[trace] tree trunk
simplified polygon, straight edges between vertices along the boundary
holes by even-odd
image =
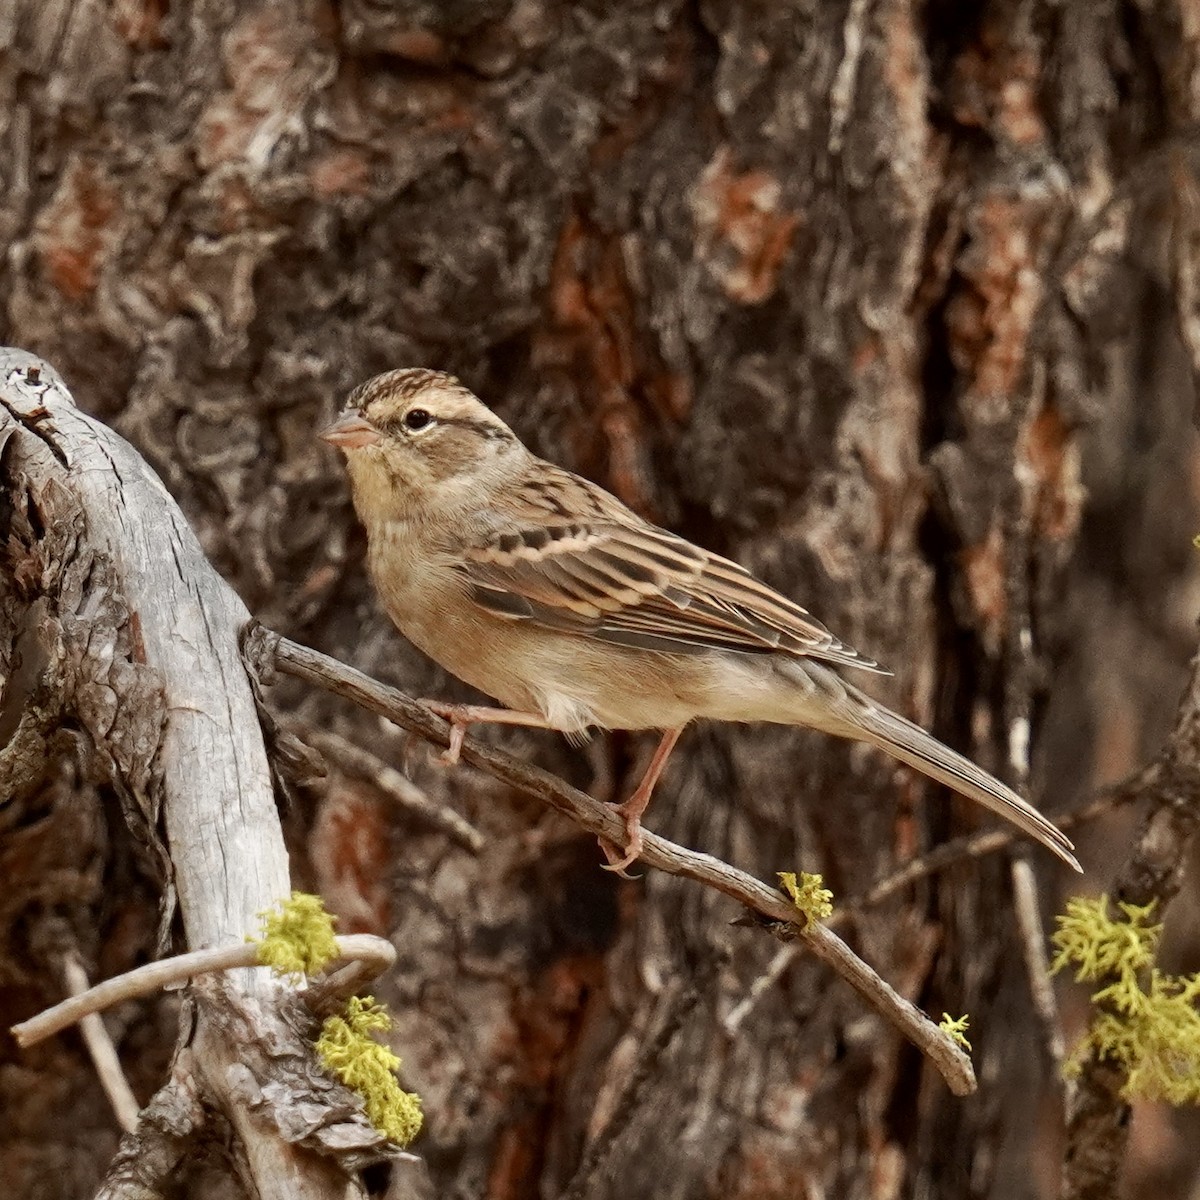
[[[1196,21],[1187,4],[1091,0],[558,3],[548,0],[435,3],[0,0],[0,341],[37,351],[57,367],[82,405],[123,432],[160,472],[219,569],[263,622],[420,695],[466,697],[396,634],[371,596],[340,462],[312,436],[352,386],[380,368],[423,364],[455,371],[539,453],[596,479],[647,516],[747,565],[894,672],[878,694],[1056,811],[1133,768],[1163,740],[1192,650],[1200,464],[1190,423],[1199,346],[1200,179],[1185,131],[1197,120]],[[428,1117],[420,1142],[434,1193],[450,1198],[1053,1196],[1063,1149],[1061,1107],[1023,970],[1004,855],[965,862],[867,911],[846,935],[861,955],[932,1015],[969,1012],[980,1093],[964,1102],[822,965],[800,954],[735,1025],[728,1020],[777,952],[724,898],[653,870],[631,885],[601,872],[595,840],[468,768],[443,771],[414,751],[413,781],[486,834],[480,853],[350,774],[296,787],[287,820],[295,878],[324,894],[348,930],[383,932],[401,952],[379,992],[399,1018],[393,1041]],[[979,814],[870,751],[790,729],[697,726],[686,733],[649,812],[649,827],[773,881],[775,871],[817,870],[847,900],[907,859],[976,824]],[[93,976],[112,974],[154,951],[155,886],[85,762],[61,753],[39,792],[1,812],[0,1013],[6,1025],[59,996],[41,923],[65,912]],[[2,1047],[0,1173],[18,1195],[88,1196],[115,1149],[116,1127],[73,1039],[30,1056]],[[519,729],[487,735],[606,799],[626,795],[654,739],[604,735],[583,750]],[[1187,1196],[1198,1162],[1163,1116],[1139,1112],[1124,1181],[1129,1195]],[[174,1034],[168,1002],[145,1003],[109,1021],[142,1101],[159,1086]],[[273,706],[402,764],[404,740],[347,706],[292,683],[272,690]],[[1120,820],[1081,843],[1089,887],[1104,888],[1132,828]],[[1048,913],[1075,884],[1043,851],[1029,849]],[[220,1165],[200,1164],[181,1194],[210,1195]],[[419,1184],[397,1166],[395,1195]]]

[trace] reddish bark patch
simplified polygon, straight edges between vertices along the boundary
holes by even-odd
[[[113,0],[112,19],[117,30],[127,43],[140,50],[166,47],[168,41],[162,31],[162,22],[168,10],[168,0]]]
[[[265,157],[290,120],[297,119],[312,85],[312,71],[300,63],[308,34],[283,9],[265,8],[242,19],[230,29],[223,42],[223,59],[230,88],[214,97],[199,120],[196,135],[198,160],[206,169],[227,161]]]
[[[1008,397],[1019,387],[1027,358],[1029,337],[1042,295],[1038,263],[1041,214],[1017,196],[993,193],[984,199],[972,218],[972,242],[960,258],[959,269],[971,287],[958,293],[948,306],[947,321],[956,365],[971,379],[971,389],[986,396]]]
[[[309,841],[311,858],[319,891],[338,918],[338,931],[342,933],[364,932],[386,937],[392,927],[390,908],[390,869],[394,856],[390,825],[379,803],[353,783],[346,781],[333,784],[317,813]]]
[[[781,210],[782,188],[776,178],[760,168],[739,172],[734,168],[733,154],[728,146],[721,146],[704,172],[694,192],[692,204],[699,256],[706,261],[726,294],[736,302],[749,305],[761,303],[774,292],[780,269],[799,223],[799,215]]]
[[[925,477],[917,456],[921,403],[915,379],[915,358],[907,336],[891,330],[884,336],[866,334],[853,348],[851,366],[860,394],[874,396],[874,403],[847,416],[842,428],[850,437],[878,503],[878,520],[872,544],[880,553],[889,548],[909,551],[916,537],[916,527],[927,507]]]
[[[309,169],[309,178],[315,195],[321,199],[329,199],[342,195],[367,195],[370,189],[370,166],[367,156],[358,150],[340,149],[326,154],[314,162]]]
[[[1032,45],[1011,42],[1009,31],[985,30],[981,43],[966,50],[955,63],[951,88],[954,116],[963,125],[990,129],[998,139],[1023,148],[1038,145],[1046,140],[1046,127],[1037,103],[1042,62]]]
[[[1017,453],[1031,471],[1033,491],[1033,526],[1039,537],[1052,541],[1063,541],[1073,538],[1078,527],[1085,494],[1080,478],[1080,452],[1072,431],[1056,408],[1046,407],[1041,410],[1026,429]]]
[[[542,1135],[536,1122],[527,1117],[505,1127],[499,1136],[484,1193],[487,1200],[518,1200],[536,1193],[536,1179],[539,1156],[534,1152]]]
[[[559,959],[514,997],[513,1012],[514,1041],[510,1050],[513,1062],[512,1086],[525,1100],[508,1106],[509,1110],[530,1114],[518,1123],[507,1128],[499,1138],[484,1194],[490,1200],[519,1200],[537,1194],[546,1140],[544,1125],[555,1084],[568,1070],[567,1058],[576,1041],[587,1000],[604,978],[604,960],[598,955],[576,955]]]
[[[993,524],[983,542],[967,547],[959,554],[967,591],[974,612],[979,623],[982,640],[990,652],[998,652],[1002,642],[1007,610],[1004,539],[999,527]]]
[[[82,301],[96,289],[103,258],[120,237],[116,219],[119,210],[117,191],[100,167],[89,159],[73,159],[67,167],[54,198],[38,219],[34,237],[36,247],[47,275],[62,294],[74,301]]]
[[[606,444],[606,463],[609,486],[622,500],[642,513],[653,514],[654,505],[649,466],[649,436],[640,399],[663,400],[667,416],[690,405],[690,393],[678,376],[664,371],[654,354],[639,345],[636,300],[625,269],[621,239],[592,226],[575,214],[565,223],[552,261],[549,290],[550,329],[539,337],[535,352],[540,366],[560,366],[572,381],[582,381],[581,393],[600,408],[597,424]],[[578,457],[585,465],[595,455],[582,446]]]
[[[862,375],[882,357],[882,346],[878,336],[872,333],[861,340],[854,350],[851,365],[852,372],[856,375]]]
[[[801,1127],[788,1136],[775,1129],[751,1131],[739,1147],[740,1153],[722,1169],[722,1189],[720,1193],[727,1200],[796,1200],[801,1197],[819,1194],[820,1161],[811,1140],[813,1131],[810,1125],[802,1123]]]
[[[409,28],[390,32],[378,47],[381,51],[409,61],[425,65],[442,65],[449,61],[449,52],[445,39],[430,30]]]

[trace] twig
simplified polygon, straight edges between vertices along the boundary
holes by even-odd
[[[251,942],[236,945],[194,951],[150,963],[100,983],[11,1028],[11,1032],[21,1047],[30,1046],[94,1014],[122,1002],[174,985],[181,984],[198,975],[219,971],[258,966],[258,947]],[[382,938],[367,934],[338,936],[336,940],[341,960],[356,960],[373,965],[375,976],[392,967],[396,957],[395,948]]]
[[[288,728],[296,737],[314,747],[341,771],[369,782],[398,805],[441,830],[473,854],[479,854],[485,843],[482,833],[451,808],[437,803],[399,771],[379,759],[373,754],[336,734],[296,721],[289,721]]]
[[[960,862],[979,858],[1006,848],[1024,837],[1019,831],[1005,829],[989,831],[953,840],[907,862],[863,893],[838,902],[833,913],[822,922],[828,927],[836,929],[850,923],[864,911],[877,906],[914,883]],[[724,1019],[723,1025],[727,1034],[733,1035],[765,995],[800,954],[801,946],[792,944],[782,948],[750,986],[746,994]],[[1102,790],[1088,803],[1074,811],[1054,815],[1055,822],[1063,831],[1103,816],[1117,805],[1135,799],[1137,782],[1144,773],[1139,773],[1129,779]]]
[[[123,1072],[116,1050],[102,1019],[95,1011],[80,1019],[81,1034],[94,1065],[102,1087],[122,1128],[127,1132],[133,1132],[137,1127],[140,1107]],[[76,953],[72,951],[64,955],[61,961],[61,968],[67,992],[73,999],[83,996],[90,990],[88,977]]]
[[[796,909],[788,899],[754,877],[714,857],[681,847],[655,834],[647,833],[641,860],[647,865],[710,886],[781,926],[782,936],[798,937],[934,1063],[955,1095],[969,1095],[976,1087],[970,1059],[927,1017],[898,993],[822,924],[798,925]],[[449,725],[415,700],[340,662],[257,626],[242,640],[249,667],[259,674],[273,668],[345,697],[435,744],[449,745]],[[555,776],[473,739],[464,741],[462,759],[563,813],[589,832],[614,842],[623,838],[623,822],[613,808],[573,788]]]
[[[1015,911],[1034,1008],[1042,1026],[1046,1049],[1051,1062],[1053,1078],[1061,1084],[1065,1082],[1062,1071],[1065,1054],[1065,1047],[1061,1017],[1046,961],[1046,934],[1041,915],[1036,879],[1027,860],[1017,858],[1011,865]]]
[[[723,1029],[728,1036],[733,1036],[761,999],[778,981],[790,965],[800,954],[801,946],[797,943],[790,943],[779,948],[767,967],[752,983],[743,997],[727,1015],[722,1022]]]
[[[1181,885],[1183,870],[1200,822],[1200,657],[1192,659],[1192,674],[1179,706],[1176,723],[1158,760],[1142,774],[1139,791],[1151,803],[1129,858],[1118,873],[1111,892],[1115,900],[1142,906],[1155,902],[1155,920],[1161,920]],[[1066,1164],[1062,1194],[1066,1200],[1097,1200],[1115,1196],[1129,1130],[1130,1105],[1121,1093],[1127,1079],[1114,1065],[1091,1054],[1083,1060],[1068,1115]]]
[[[840,904],[828,923],[836,925],[860,911],[877,905],[914,883],[960,862],[979,858],[1006,848],[1026,837],[1020,830],[996,829],[947,842],[908,862],[875,884],[867,891]],[[1076,810],[1053,815],[1054,824],[1065,831],[1101,817],[1119,805],[1133,801],[1139,796],[1145,772],[1139,772],[1128,779],[1098,791],[1093,799]]]

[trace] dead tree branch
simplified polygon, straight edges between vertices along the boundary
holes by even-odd
[[[258,966],[258,947],[252,943],[228,946],[191,952],[156,961],[89,987],[85,986],[60,1003],[30,1019],[13,1026],[10,1031],[21,1047],[28,1047],[119,1003],[186,982],[204,974]],[[377,976],[395,964],[396,952],[391,944],[374,935],[358,934],[336,938],[340,955],[336,965],[351,963],[361,964],[367,973],[358,975],[359,983]]]
[[[1155,920],[1161,920],[1181,885],[1184,869],[1200,820],[1200,653],[1192,660],[1192,674],[1179,706],[1176,722],[1158,759],[1141,777],[1139,791],[1148,808],[1132,852],[1119,872],[1109,893],[1116,900],[1142,906],[1155,902]],[[1083,1064],[1068,1117],[1068,1145],[1062,1193],[1064,1200],[1108,1200],[1116,1196],[1130,1125],[1130,1106],[1121,1093],[1126,1079],[1112,1063],[1089,1056]]]
[[[956,1095],[969,1095],[976,1087],[971,1061],[927,1016],[901,996],[824,924],[798,924],[795,906],[777,890],[717,858],[681,846],[648,832],[641,862],[716,889],[750,909],[786,939],[799,938],[807,948],[844,978],[867,1002],[931,1060]],[[251,628],[244,641],[248,664],[266,683],[273,668],[344,697],[434,744],[448,746],[449,725],[414,699],[367,676],[345,664],[256,626]],[[620,838],[623,827],[613,808],[573,788],[555,776],[476,740],[466,739],[462,752],[463,760],[565,814],[587,831],[612,840]]]
[[[435,803],[415,784],[399,771],[378,759],[375,755],[336,734],[293,719],[286,726],[291,734],[311,746],[340,771],[370,783],[397,805],[432,827],[439,829],[472,854],[479,854],[484,846],[484,835],[460,815],[447,806]]]
[[[142,837],[162,844],[160,856],[178,900],[187,942],[193,949],[240,943],[263,911],[290,893],[288,866],[263,738],[236,640],[249,615],[235,593],[213,570],[178,507],[139,455],[122,438],[78,410],[61,379],[44,361],[19,349],[0,349],[0,429],[4,572],[3,619],[27,677],[4,693],[0,721],[10,734],[43,735],[47,704],[30,720],[35,698],[50,696],[87,739]],[[190,1041],[196,1081],[206,1102],[225,1114],[241,1147],[237,1159],[249,1192],[265,1200],[322,1200],[355,1192],[354,1169],[388,1151],[385,1141],[366,1121],[352,1095],[320,1073],[288,988],[262,969],[196,985],[196,1018]],[[21,775],[11,760],[20,739],[9,736],[7,769]]]

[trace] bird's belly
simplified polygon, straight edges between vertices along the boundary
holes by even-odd
[[[451,674],[513,710],[542,714],[553,729],[579,733],[591,726],[612,729],[677,728],[700,716],[737,721],[782,719],[766,663],[755,656],[711,654],[671,654],[626,647],[495,615],[473,604],[452,572],[414,569],[397,545],[373,542],[370,566],[376,588],[390,617],[413,644]],[[376,546],[386,551],[376,558]]]
[[[377,587],[390,617],[413,644],[451,674],[514,710],[540,713],[551,727],[566,732],[581,732],[592,726],[614,729],[668,728],[681,726],[702,712],[707,672],[694,656],[668,656],[606,644],[497,617],[471,605],[461,595],[439,596],[427,589],[404,587],[393,570],[391,580],[377,579]]]
[[[610,729],[672,728],[684,725],[698,714],[695,701],[680,690],[678,672],[662,671],[661,656],[598,645],[582,637],[507,623],[485,615],[461,633],[461,639],[451,648],[438,636],[421,645],[421,631],[412,639],[447,670],[510,707],[542,714],[551,727],[565,732],[582,732],[590,727]]]

